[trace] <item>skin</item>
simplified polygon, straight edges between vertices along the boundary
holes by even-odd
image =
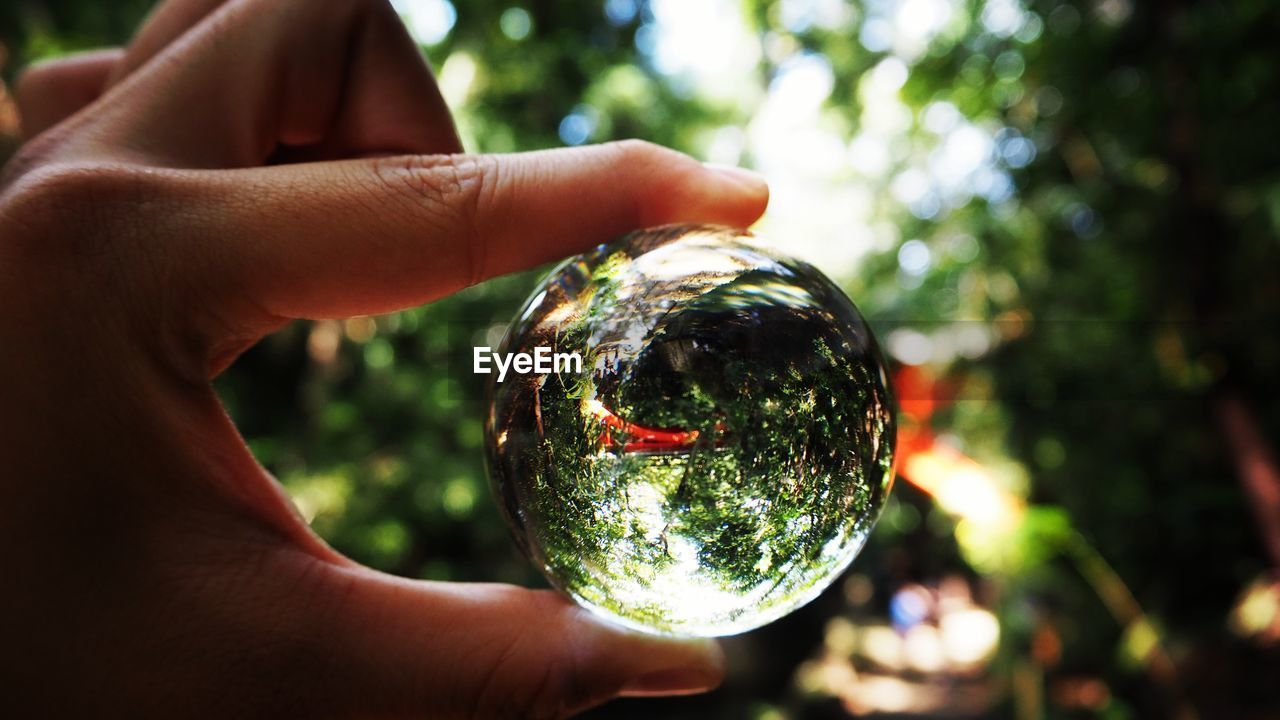
[[[16,89],[28,142],[0,175],[0,667],[0,715],[113,717],[558,717],[624,694],[675,694],[707,690],[722,678],[722,656],[715,643],[643,637],[603,624],[554,593],[500,585],[423,582],[384,575],[339,556],[309,530],[271,476],[252,457],[209,384],[242,351],[289,321],[382,313],[430,302],[481,280],[574,253],[635,228],[670,222],[752,223],[768,202],[764,182],[739,170],[709,168],[675,152],[636,142],[503,156],[463,155],[448,110],[418,51],[384,0],[168,0],[158,6],[128,47],[55,61],[29,69]]]

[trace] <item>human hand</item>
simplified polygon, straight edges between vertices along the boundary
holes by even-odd
[[[412,581],[365,569],[329,549],[299,518],[276,483],[250,455],[209,382],[257,339],[292,320],[382,313],[429,302],[477,281],[579,251],[637,227],[684,220],[748,225],[763,211],[768,190],[741,172],[708,169],[683,155],[636,142],[505,156],[464,155],[430,71],[385,0],[166,0],[127,48],[38,66],[26,75],[17,94],[30,141],[0,174],[0,578],[0,705],[18,716],[242,717],[387,716],[559,716],[621,694],[669,694],[705,690],[720,681],[722,656],[714,643],[640,636],[602,623],[554,593],[506,586]]]

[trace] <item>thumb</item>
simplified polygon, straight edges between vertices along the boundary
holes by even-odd
[[[645,635],[607,624],[552,591],[535,591],[508,585],[423,582],[393,577],[358,567],[334,567],[331,582],[346,601],[340,622],[328,629],[331,656],[342,668],[328,690],[339,685],[363,713],[428,714],[435,717],[563,717],[621,695],[671,695],[696,693],[715,688],[723,677],[724,656],[717,643],[708,639],[682,639]],[[386,708],[358,707],[370,698],[382,698]]]

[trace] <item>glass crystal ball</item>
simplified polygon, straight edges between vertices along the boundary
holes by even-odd
[[[486,437],[491,484],[520,547],[558,588],[589,609],[629,627],[666,635],[725,636],[761,626],[807,603],[833,582],[859,552],[884,503],[893,481],[894,415],[882,356],[863,316],[834,283],[810,265],[767,251],[742,231],[706,226],[671,226],[642,231],[560,264],[526,302],[497,352],[579,355],[581,371],[568,359],[548,372],[508,373],[501,383],[491,372]]]

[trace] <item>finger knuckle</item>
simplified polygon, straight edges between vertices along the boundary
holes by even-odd
[[[530,718],[540,720],[549,720],[567,717],[579,703],[580,692],[576,686],[576,671],[572,663],[555,654],[542,658],[539,664],[532,666],[520,650],[514,648],[492,671],[491,679],[482,689],[472,714],[476,718]]]
[[[375,174],[381,191],[388,191],[407,200],[409,220],[440,236],[454,238],[469,249],[471,279],[473,283],[483,276],[486,262],[483,251],[481,220],[494,211],[498,204],[494,200],[499,183],[497,163],[488,157],[475,155],[453,155],[449,156],[408,156],[383,160],[375,163]]]
[[[166,214],[154,207],[158,197],[153,181],[139,171],[113,166],[86,164],[45,164],[23,174],[0,193],[0,302],[9,312],[69,323],[74,316],[93,317],[106,328],[107,318],[118,326],[123,322],[140,323],[153,318],[159,305],[147,303],[169,269],[171,252],[163,246],[147,248],[149,238],[162,231],[153,220]]]
[[[567,605],[562,597],[553,592],[512,589],[519,594],[518,601],[547,624],[564,631],[549,633],[564,639],[554,647],[549,647],[545,641],[546,628],[513,638],[509,647],[497,664],[491,677],[505,678],[505,682],[487,683],[490,691],[480,694],[489,700],[482,707],[481,715],[537,718],[564,718],[597,701],[598,683],[591,682],[582,647],[572,632],[572,622],[579,609]]]
[[[631,219],[638,223],[647,223],[649,218],[669,216],[668,209],[675,200],[673,190],[682,188],[687,181],[700,167],[700,163],[687,155],[665,147],[641,140],[622,140],[605,146],[607,152],[614,154],[610,163],[621,177],[625,177],[631,203]]]
[[[610,143],[608,147],[612,149],[618,162],[625,164],[647,166],[671,160],[673,156],[679,156],[675,152],[654,143],[635,139],[627,139]]]
[[[6,247],[20,251],[29,258],[52,256],[64,257],[69,253],[79,256],[99,254],[129,227],[136,227],[136,223],[120,224],[119,218],[136,218],[138,206],[146,203],[148,183],[144,175],[133,169],[118,165],[82,163],[55,163],[38,167],[22,175],[6,188],[0,202]]]
[[[444,219],[455,219],[460,214],[473,212],[482,194],[484,179],[481,158],[468,156],[405,156],[377,161],[374,166],[376,177],[382,188],[403,196],[410,201],[414,210],[425,210]]]
[[[525,706],[532,717],[550,720],[566,717],[571,714],[572,708],[578,704],[580,692],[574,681],[576,670],[572,663],[561,660],[552,660],[543,665],[540,673],[534,676],[526,693],[527,700]]]
[[[689,156],[677,151],[648,141],[629,139],[613,143],[619,156],[619,160],[626,165],[646,171],[655,171],[668,172],[686,170],[697,167],[699,163]]]

